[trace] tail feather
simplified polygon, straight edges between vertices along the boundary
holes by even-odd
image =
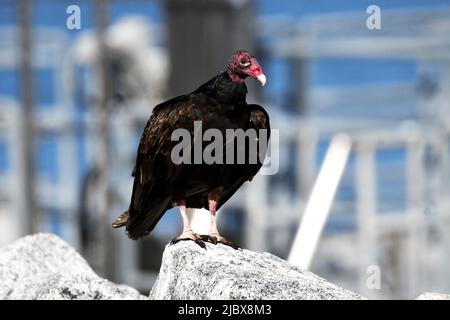
[[[166,198],[159,201],[154,201],[159,204],[153,206],[148,206],[152,208],[144,211],[136,212],[133,211],[130,219],[127,220],[126,232],[129,238],[133,240],[136,240],[146,236],[152,231],[167,209],[170,202],[170,198]]]
[[[127,223],[129,218],[129,214],[128,210],[123,213],[112,223],[112,227],[114,228],[118,228],[126,226]]]

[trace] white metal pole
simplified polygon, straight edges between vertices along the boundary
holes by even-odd
[[[347,163],[348,157],[351,150],[351,138],[346,134],[338,134],[333,137],[326,155],[321,169],[312,191],[304,212],[303,218],[293,244],[288,260],[291,263],[305,269],[309,268],[312,260],[322,231],[328,216],[339,183]]]

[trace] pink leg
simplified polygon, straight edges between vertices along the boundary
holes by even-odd
[[[188,218],[186,210],[186,202],[185,200],[181,200],[178,204],[183,223],[183,231],[180,236],[179,236],[171,241],[172,244],[185,240],[191,240],[195,242],[203,248],[206,248],[206,244],[202,241],[200,236],[193,232],[190,226],[189,218]]]
[[[208,200],[209,208],[209,210],[211,214],[211,224],[209,232],[209,235],[216,235],[218,236],[219,234],[217,226],[216,215],[217,201],[215,200]]]
[[[224,188],[219,188],[209,193],[208,198],[208,203],[209,209],[211,216],[211,223],[209,233],[210,234],[204,237],[215,244],[220,243],[230,246],[236,249],[240,248],[230,241],[221,236],[218,230],[216,217],[218,202],[220,198],[220,195]]]
[[[186,207],[186,201],[184,200],[180,200],[182,201],[179,201],[178,205],[182,219],[183,223],[183,232],[186,232],[191,231],[190,224],[187,214]]]

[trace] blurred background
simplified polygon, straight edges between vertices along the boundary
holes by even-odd
[[[279,169],[276,175],[257,176],[230,200],[219,215],[219,227],[226,236],[248,249],[269,252],[288,259],[302,217],[321,168],[328,162],[335,175],[321,181],[322,188],[314,188],[317,197],[332,200],[329,210],[316,208],[325,212],[325,225],[312,257],[310,269],[322,277],[368,297],[377,299],[412,298],[425,291],[450,291],[450,51],[450,0],[380,0],[376,2],[361,0],[279,0],[95,0],[0,0],[0,245],[4,245],[24,235],[42,231],[55,233],[77,248],[98,273],[114,281],[131,285],[147,293],[157,276],[164,247],[182,229],[177,209],[170,209],[147,240],[130,241],[122,230],[113,230],[110,223],[128,207],[132,185],[131,175],[140,135],[154,105],[163,100],[192,90],[222,70],[233,52],[242,48],[250,50],[259,60],[268,79],[266,87],[260,88],[249,79],[249,101],[257,101],[269,111],[273,128],[279,129]],[[368,5],[377,4],[381,10],[381,29],[369,30],[366,25]],[[380,268],[380,287],[367,285],[372,272],[370,266]],[[73,29],[72,15],[78,11],[70,5],[79,7],[80,28]],[[351,149],[333,138],[343,135],[351,142]],[[337,189],[325,187],[338,184]]]

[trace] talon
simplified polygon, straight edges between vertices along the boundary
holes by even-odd
[[[217,244],[217,238],[215,236],[209,235],[200,235],[200,238],[204,241],[211,242],[209,243]]]
[[[218,241],[217,237],[213,236],[210,236],[209,239],[212,243],[216,245],[218,242]]]
[[[242,248],[238,245],[234,243],[232,243],[231,247],[236,250],[242,250]]]
[[[228,242],[224,243],[226,242],[219,242],[225,245],[229,246],[236,250],[242,249],[240,248],[241,247],[236,244],[230,241],[226,240]]]
[[[228,240],[219,234],[214,233],[206,236],[200,236],[203,238],[207,238],[208,241],[216,245],[218,243],[232,247],[234,249],[240,249],[240,246],[239,246],[232,242]]]
[[[172,245],[177,243],[180,241],[184,241],[189,240],[193,241],[201,247],[201,248],[206,249],[206,246],[202,239],[199,235],[195,233],[191,230],[187,230],[189,231],[184,231],[181,235],[171,240],[170,244]]]
[[[201,248],[206,249],[206,244],[200,239],[196,240],[195,239],[195,243],[197,243]]]

